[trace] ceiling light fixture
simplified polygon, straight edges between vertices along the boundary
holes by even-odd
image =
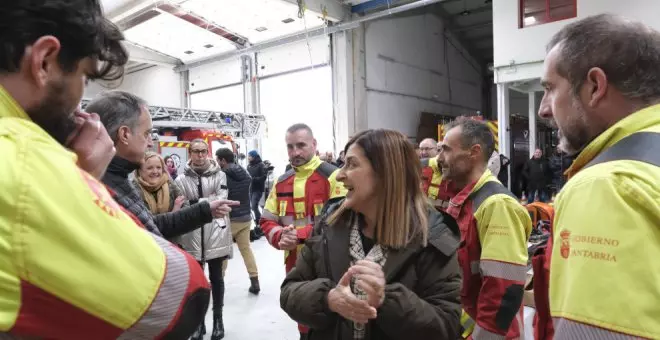
[[[215,46],[211,44],[207,44],[202,47],[208,48],[211,48]]]
[[[189,50],[185,51],[184,52],[184,53],[189,55],[195,53],[193,51]]]
[[[296,21],[295,20],[291,18],[287,18],[281,21],[286,24]]]
[[[267,30],[267,28],[265,27],[259,27],[254,29],[258,32],[262,32]]]

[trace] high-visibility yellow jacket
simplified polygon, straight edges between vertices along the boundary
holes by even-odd
[[[76,165],[76,155],[68,151],[31,120],[4,89],[0,87],[0,219],[0,338],[3,332],[18,336],[54,339],[139,339],[184,338],[192,332],[202,318],[208,304],[208,285],[200,268],[192,258],[168,242],[149,233],[134,222],[111,197],[103,185]]]
[[[296,226],[298,238],[302,246],[303,241],[311,235],[315,218],[320,215],[324,205],[330,198],[346,196],[346,190],[341,182],[336,181],[336,176],[339,170],[336,166],[320,160],[319,156],[314,156],[309,162],[299,167],[294,168],[288,171],[280,177],[267,198],[260,224],[267,239],[272,246],[278,249],[278,244],[284,227],[291,225]],[[285,268],[287,273],[294,267],[298,252],[294,250],[285,253]]]
[[[462,270],[463,282],[461,292],[461,301],[464,310],[474,323],[464,316],[461,321],[465,329],[474,324],[473,339],[519,339],[523,329],[522,300],[528,258],[527,245],[532,226],[530,216],[524,207],[520,205],[514,195],[500,183],[487,168],[478,181],[469,184],[451,198],[446,212],[456,219],[461,232],[461,239],[458,257]]]
[[[448,180],[443,181],[442,172],[438,163],[437,157],[434,158],[421,159],[422,167],[422,180],[423,190],[433,205],[438,209],[445,211],[449,204],[449,200],[458,192],[454,192],[453,187]]]
[[[556,340],[585,337],[597,339],[624,339],[623,335],[660,339],[660,167],[639,161],[621,160],[602,163],[585,168],[597,155],[629,135],[642,131],[660,133],[660,104],[637,112],[623,119],[600,135],[581,152],[568,171],[570,179],[555,200],[554,236],[550,272],[550,309],[554,324]],[[660,144],[656,150],[660,152]]]

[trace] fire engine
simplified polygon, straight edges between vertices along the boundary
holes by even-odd
[[[202,139],[209,145],[209,154],[214,155],[217,150],[223,148],[231,149],[236,155],[241,151],[241,147],[237,141],[241,140],[245,141],[258,138],[260,130],[265,123],[265,119],[262,115],[239,113],[231,113],[183,108],[174,108],[150,105],[148,109],[152,119],[154,129],[152,135],[154,142],[154,150],[164,157],[171,156],[180,173],[188,160],[188,144],[195,139]],[[83,110],[90,100],[84,98],[80,106]]]

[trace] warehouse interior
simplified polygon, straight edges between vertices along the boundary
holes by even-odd
[[[245,140],[244,147],[258,147],[281,173],[287,161],[282,138],[284,129],[295,121],[305,121],[316,131],[320,149],[337,153],[352,134],[366,128],[397,128],[415,142],[427,137],[437,138],[437,129],[427,127],[446,117],[481,114],[488,118],[494,118],[493,56],[492,1],[476,0],[415,1],[377,0],[366,1],[314,0],[203,0],[167,1],[103,0],[103,7],[108,16],[124,30],[132,57],[127,74],[119,84],[92,83],[85,92],[86,99],[108,88],[119,88],[134,92],[156,106],[264,115],[265,120],[258,137]],[[420,116],[432,114],[431,124]]]
[[[552,151],[556,146],[556,134],[550,126],[536,118],[543,91],[539,79],[543,48],[530,37],[541,31],[545,37],[579,14],[575,0],[264,0],[103,0],[104,11],[124,32],[131,59],[123,79],[111,83],[93,82],[86,88],[84,98],[89,99],[108,89],[121,89],[145,98],[152,107],[154,122],[164,126],[232,128],[232,119],[252,122],[249,131],[235,136],[242,153],[255,149],[275,167],[274,178],[283,173],[288,162],[283,136],[288,126],[301,122],[312,127],[320,151],[338,154],[352,134],[370,128],[394,129],[404,133],[411,142],[418,143],[425,138],[442,139],[441,125],[456,116],[477,116],[495,123],[500,154],[512,160],[507,182],[512,192],[520,196],[524,189],[518,180],[524,164],[538,148]],[[232,289],[242,290],[244,280],[228,273],[226,311],[227,339],[297,339],[294,323],[280,310],[277,302],[278,288],[284,274],[279,256],[263,242],[254,244],[260,268],[269,268],[262,276],[264,291],[259,297],[231,294]],[[240,261],[230,261],[229,272],[242,272]],[[532,55],[525,44],[536,44]]]
[[[5,154],[0,169],[0,339],[380,340],[429,339],[660,339],[660,308],[650,296],[660,297],[660,270],[654,261],[660,251],[659,217],[660,173],[660,29],[658,0],[131,0],[15,0],[0,3],[0,148]],[[637,295],[609,294],[612,287],[633,290]]]

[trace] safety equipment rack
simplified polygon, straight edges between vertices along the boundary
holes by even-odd
[[[265,130],[261,127],[265,124],[266,120],[264,116],[258,114],[232,113],[184,108],[174,108],[161,106],[149,105],[148,108],[155,128],[184,128],[218,130],[235,138],[242,138],[247,139],[259,137],[261,132]],[[84,98],[81,102],[81,109],[85,110],[87,104],[92,100]]]

